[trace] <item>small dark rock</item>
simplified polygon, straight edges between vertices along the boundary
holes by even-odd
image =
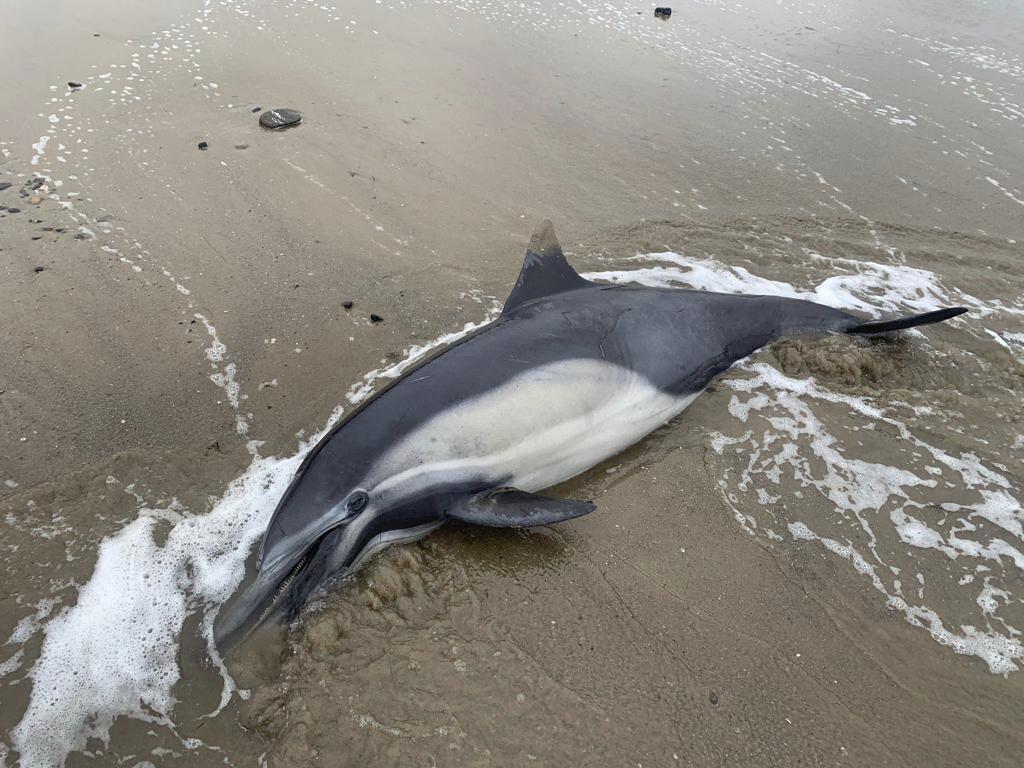
[[[41,177],[37,177],[27,184],[28,189],[35,191],[41,188],[45,182],[45,179]]]
[[[16,214],[21,212],[21,208],[12,207],[7,208],[7,212],[12,214]]]
[[[12,186],[13,185],[9,182],[0,182],[0,191],[6,190]]]
[[[263,107],[259,106],[255,106],[251,109],[252,113],[257,113],[261,111]]]
[[[248,144],[237,144],[233,147],[237,150],[244,150],[248,148]]]
[[[373,323],[378,323],[383,322],[384,318],[377,314],[370,314],[370,321]]]
[[[198,148],[202,151],[203,151],[207,150],[209,145],[206,141],[203,141],[198,143]]]
[[[342,304],[343,308],[347,310],[352,308],[354,304],[352,300],[347,300],[342,302]]]
[[[713,706],[717,706],[719,702],[719,698],[717,693],[715,691],[711,691],[709,695],[709,701]]]
[[[82,83],[74,81],[68,81],[67,84],[69,88],[74,89],[79,89],[83,87]]]
[[[101,36],[100,33],[93,33],[94,38],[95,37],[99,37]]]
[[[259,123],[263,128],[274,129],[285,128],[299,123],[302,118],[301,114],[297,111],[285,108],[278,108],[265,111],[259,116]]]
[[[36,266],[33,271],[36,273],[40,273],[45,270],[43,266]]]
[[[672,13],[672,9],[669,7],[656,7],[654,10],[654,14],[656,17],[666,19],[670,17]]]
[[[43,236],[36,235],[38,236],[33,236],[30,238],[34,241],[37,241],[43,238],[41,237]]]

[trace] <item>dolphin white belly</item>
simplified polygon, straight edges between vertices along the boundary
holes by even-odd
[[[501,386],[453,406],[432,417],[393,446],[370,471],[368,486],[378,494],[406,493],[410,486],[432,485],[477,478],[507,484],[532,493],[567,480],[625,449],[685,409],[699,393],[678,396],[667,394],[651,384],[643,375],[612,363],[590,359],[568,359],[525,370]]]

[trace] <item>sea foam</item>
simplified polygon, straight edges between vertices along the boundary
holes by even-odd
[[[831,391],[815,379],[790,377],[770,365],[745,361],[738,366],[746,373],[725,380],[724,387],[733,390],[728,409],[744,431],[738,436],[711,434],[711,448],[717,453],[743,456],[738,474],[727,469],[720,481],[721,496],[745,531],[779,542],[787,531],[792,539],[817,543],[852,565],[908,623],[926,630],[939,644],[983,660],[994,674],[1017,671],[1024,657],[1019,631],[997,614],[1010,594],[993,582],[1005,574],[1017,579],[1024,568],[1024,511],[1005,472],[994,458],[986,460],[971,452],[952,453],[931,435],[919,436],[891,412],[895,404]],[[587,273],[589,279],[654,287],[683,287],[728,293],[772,295],[810,300],[872,316],[925,312],[957,304],[970,307],[975,318],[999,315],[1019,316],[1024,311],[1016,304],[983,300],[961,291],[946,289],[935,272],[906,265],[856,261],[807,253],[810,263],[819,262],[834,274],[819,283],[800,286],[759,276],[742,267],[670,252],[632,256],[640,268]],[[906,547],[937,552],[942,562],[959,561],[960,570],[972,568],[986,576],[980,593],[962,603],[975,602],[979,627],[962,621],[956,627],[923,601],[923,582],[912,597],[899,578],[903,570],[921,565],[901,556]],[[793,519],[778,491],[784,477],[820,493],[834,508],[828,527],[865,533],[867,544],[863,554],[851,543],[812,529],[807,522]],[[827,404],[854,419],[854,430],[882,424],[893,436],[896,466],[858,456],[857,433],[844,434],[820,406]],[[946,530],[938,531],[913,511],[938,505],[947,517]],[[985,331],[1011,353],[1023,335]],[[946,496],[950,487],[974,495],[972,503],[951,503]],[[943,577],[970,590],[973,577],[959,580],[949,571]],[[757,502],[740,509],[739,500],[744,493]],[[942,414],[929,406],[931,419],[940,424]],[[758,429],[751,429],[755,415],[760,417]]]
[[[295,454],[286,458],[254,456],[250,465],[205,515],[172,510],[141,508],[137,519],[100,544],[96,566],[73,607],[64,608],[46,624],[41,654],[29,674],[33,682],[31,701],[19,724],[11,732],[11,742],[25,766],[58,766],[71,752],[84,749],[90,737],[106,741],[115,718],[125,716],[173,727],[174,687],[181,675],[177,655],[183,626],[188,616],[199,613],[210,657],[225,678],[220,707],[225,706],[234,686],[213,644],[212,622],[218,608],[231,596],[243,578],[248,553],[262,535],[274,509],[306,453],[343,414],[339,407],[320,431],[303,444]],[[485,319],[408,350],[401,361],[370,371],[348,392],[347,401],[355,405],[370,395],[377,380],[394,378],[433,350],[458,339],[492,320],[496,312],[494,307]],[[227,350],[218,338],[210,362],[220,362]],[[168,520],[173,521],[161,544],[160,525]]]

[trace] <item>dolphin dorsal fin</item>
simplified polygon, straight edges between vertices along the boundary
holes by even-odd
[[[508,315],[527,302],[589,285],[590,283],[579,275],[568,263],[557,240],[552,224],[549,220],[544,220],[537,227],[530,242],[518,279],[504,306],[502,314]]]

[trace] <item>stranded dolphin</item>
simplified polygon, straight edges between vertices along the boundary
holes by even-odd
[[[551,524],[584,515],[596,507],[589,501],[547,497],[536,492],[567,480],[630,446],[684,410],[716,375],[763,346],[783,336],[822,333],[875,334],[942,321],[967,311],[951,308],[891,320],[867,321],[843,311],[799,299],[597,284],[583,279],[567,262],[547,220],[534,233],[520,275],[498,319],[417,365],[334,427],[308,454],[273,514],[259,551],[256,576],[224,609],[214,625],[218,642],[236,642],[269,617],[289,620],[326,578],[351,571],[370,555],[391,543],[420,538],[452,518],[479,525],[520,527]]]

